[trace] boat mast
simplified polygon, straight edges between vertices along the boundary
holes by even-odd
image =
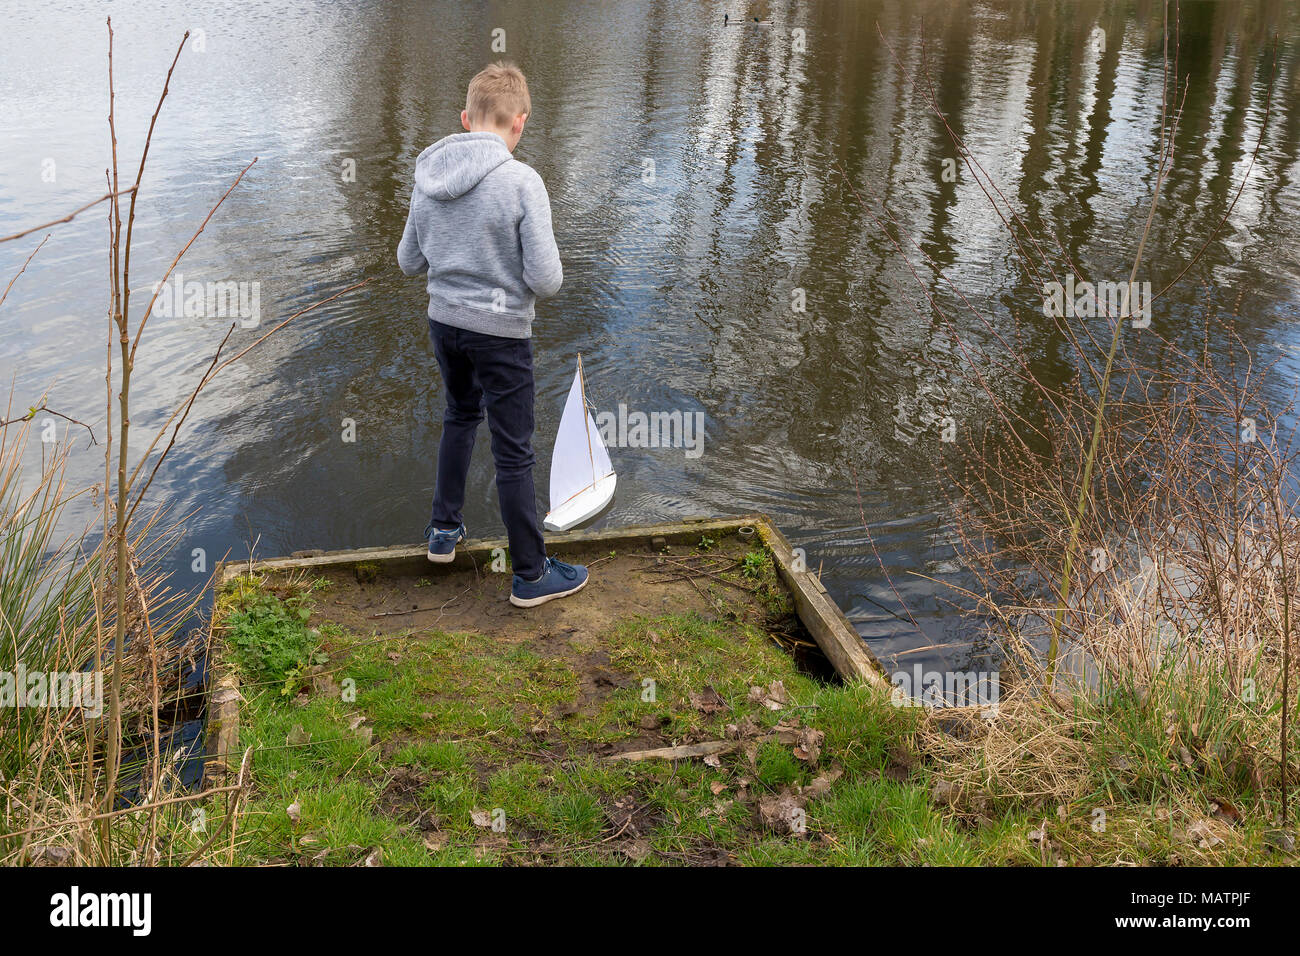
[[[578,352],[578,372],[582,404],[581,411],[583,431],[586,436],[592,475],[592,488],[596,483],[596,478],[594,464],[594,454],[592,450],[590,432],[588,426],[588,416],[585,392],[585,378],[583,374],[582,357]]]

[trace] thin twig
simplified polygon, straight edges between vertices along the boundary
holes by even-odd
[[[0,238],[0,243],[12,241],[53,226],[65,223],[70,221],[82,212],[102,202],[115,199],[119,196],[134,193],[134,187],[118,191],[111,191],[100,197],[82,206],[63,217],[43,224],[32,227],[11,235]]]
[[[28,265],[44,245],[50,239],[50,234],[47,234],[24,262],[22,266],[10,281],[7,286],[3,295],[0,295],[0,306],[2,306],[7,297],[17,280],[25,271]]]

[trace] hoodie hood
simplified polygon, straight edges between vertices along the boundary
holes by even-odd
[[[415,182],[418,189],[432,199],[443,201],[458,198],[471,190],[492,171],[513,158],[504,140],[494,132],[478,131],[448,136],[424,150],[416,161]]]

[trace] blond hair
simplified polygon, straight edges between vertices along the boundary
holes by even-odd
[[[531,114],[531,101],[526,79],[522,71],[512,63],[500,61],[488,66],[475,75],[469,84],[465,108],[471,121],[486,121],[498,126],[509,125],[519,114]]]

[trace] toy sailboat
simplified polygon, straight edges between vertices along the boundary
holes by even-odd
[[[567,398],[555,440],[550,475],[550,495],[551,509],[544,520],[545,527],[554,531],[565,531],[593,517],[606,507],[614,494],[616,479],[607,450],[586,405],[582,360],[579,353],[576,375]]]

